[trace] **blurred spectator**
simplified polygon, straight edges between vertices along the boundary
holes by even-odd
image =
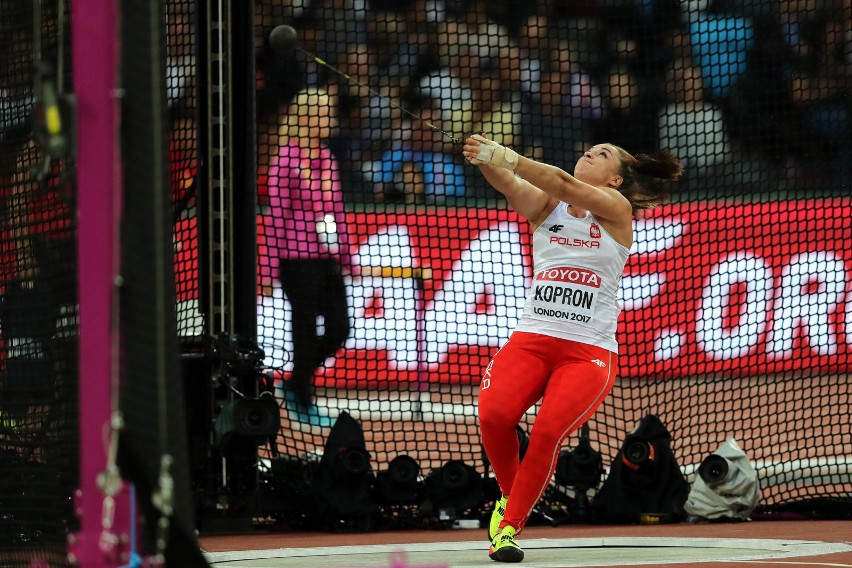
[[[71,328],[76,320],[76,241],[74,237],[73,214],[74,184],[67,160],[53,161],[50,167],[44,168],[46,157],[33,136],[14,152],[14,163],[10,171],[0,171],[0,204],[4,213],[0,226],[3,261],[0,265],[0,326],[3,333],[3,372],[0,376],[3,412],[12,416],[18,424],[46,419],[34,412],[39,408],[46,410],[48,405],[74,404],[76,398],[73,393],[76,359],[75,331]]]
[[[194,4],[190,2],[166,2],[166,12],[167,70],[166,87],[169,106],[192,102],[196,95],[196,79],[197,73],[194,48],[198,40],[194,24]]]
[[[393,12],[381,11],[368,18],[366,25],[367,33],[367,44],[379,73],[390,78],[392,82],[397,84],[404,90],[408,87],[412,77],[420,66],[421,59],[427,56],[428,48],[425,44],[419,43],[416,28],[409,34],[406,21]]]
[[[465,135],[480,131],[492,134],[496,139],[500,139],[503,144],[513,146],[520,144],[520,136],[522,112],[522,102],[519,93],[511,89],[502,87],[502,81],[497,77],[490,75],[483,75],[474,85],[474,104],[473,123],[457,133]]]
[[[675,60],[666,73],[665,88],[666,102],[658,113],[659,147],[669,150],[680,158],[685,167],[684,181],[707,183],[713,176],[722,174],[732,155],[725,119],[720,107],[704,98],[704,88],[700,72],[689,60]]]
[[[538,12],[547,14],[550,21],[550,35],[552,39],[565,42],[568,49],[572,52],[575,63],[590,73],[597,74],[601,67],[605,67],[608,61],[608,55],[603,48],[607,40],[605,22],[602,17],[609,0],[584,2],[573,2],[569,0],[562,2],[548,0],[541,3]]]
[[[516,61],[518,87],[526,97],[538,97],[542,70],[545,60],[549,59],[550,49],[550,29],[548,16],[540,13],[533,13],[522,22],[518,32],[518,52],[514,55],[510,52],[509,61]],[[515,79],[512,75],[503,79]]]
[[[540,99],[525,110],[522,124],[525,144],[542,150],[533,154],[542,160],[558,165],[571,164],[578,153],[582,152],[585,147],[592,144],[592,129],[594,122],[602,116],[603,102],[599,88],[588,73],[575,63],[565,41],[561,41],[554,46],[542,74]]]
[[[811,185],[844,183],[852,173],[852,133],[850,129],[850,88],[852,84],[852,63],[849,59],[852,52],[852,39],[849,35],[852,24],[852,4],[846,2],[845,8],[840,0],[823,2],[819,7],[811,5],[808,10],[801,10],[801,3],[786,0],[781,3],[781,22],[783,35],[790,53],[791,73],[790,90],[792,100],[801,119],[803,133],[808,142],[803,163],[806,168],[805,175],[798,183]]]
[[[543,155],[540,121],[542,108],[543,81],[542,74],[546,71],[551,53],[551,36],[550,19],[547,14],[536,11],[526,17],[519,26],[517,47],[511,47],[506,50],[506,58],[511,62],[501,68],[501,77],[504,88],[510,89],[520,94],[520,111],[518,131],[518,138],[514,144],[520,153],[541,160]]]
[[[402,7],[402,17],[409,35],[409,39],[417,37],[416,44],[433,44],[437,24],[448,19],[444,0],[411,0]]]
[[[472,79],[478,79],[477,73],[482,61],[476,52],[469,51],[473,38],[466,35],[466,25],[456,20],[448,20],[438,24],[439,68],[420,78],[417,90],[417,96],[439,100],[444,121],[450,131],[472,122],[473,104],[473,89],[471,83]]]
[[[424,32],[439,22],[446,20],[447,16],[446,3],[444,0],[410,0],[402,5],[403,16],[408,28],[413,31]],[[399,7],[399,3],[395,0],[389,0],[390,5]]]
[[[784,170],[791,159],[800,155],[804,146],[801,142],[798,121],[787,84],[789,80],[779,25],[773,19],[754,20],[755,42],[747,57],[747,71],[724,102],[731,135],[747,147],[755,149],[768,159],[777,170]]]
[[[626,63],[619,63],[610,68],[604,79],[604,108],[602,116],[593,123],[593,139],[611,143],[626,149],[632,153],[648,153],[657,148],[658,127],[656,114],[658,97],[655,90],[651,90],[647,84],[643,88],[634,70]]]
[[[321,31],[317,40],[316,51],[312,52],[331,65],[338,68],[341,63],[340,56],[347,52],[347,47],[354,43],[363,43],[367,41],[366,27],[367,9],[367,0],[312,0],[305,14],[310,16],[317,23]]]
[[[682,20],[686,22],[694,19],[705,13],[713,2],[713,0],[680,0],[680,4]]]
[[[726,143],[770,159],[781,176],[785,165],[812,165],[834,178],[849,161],[838,158],[849,153],[848,63],[841,63],[848,52],[849,18],[838,9],[845,0],[793,1],[750,3],[743,0],[614,0],[579,4],[557,0],[525,4],[496,0],[405,0],[300,0],[286,3],[309,24],[297,27],[301,44],[314,43],[309,49],[375,92],[369,93],[311,61],[305,84],[325,84],[340,91],[341,129],[329,143],[340,160],[348,198],[359,194],[372,199],[371,181],[362,176],[362,163],[378,162],[390,150],[403,150],[408,142],[398,138],[404,114],[393,108],[398,104],[407,109],[415,98],[425,95],[441,102],[441,127],[457,137],[478,130],[511,130],[516,139],[513,145],[529,156],[557,163],[571,163],[576,152],[595,139],[608,139],[638,152],[657,136],[659,124],[648,127],[664,100],[661,86],[670,60],[703,62],[694,50],[691,24],[710,16],[750,18],[755,45],[748,50],[746,71],[721,98],[704,67],[704,102],[724,113]],[[282,78],[306,77],[305,71],[279,72]],[[631,128],[612,128],[626,122]],[[289,92],[303,85],[289,84]]]
[[[672,60],[671,46],[668,41],[674,31],[681,27],[681,8],[679,0],[610,0],[600,3],[600,15],[610,44],[635,47],[635,59],[637,63],[652,74],[661,72],[668,61]]]
[[[427,186],[426,176],[422,169],[420,161],[408,160],[400,163],[398,171],[394,172],[390,181],[377,183],[376,201],[386,203],[399,203],[409,205],[427,203],[427,192],[431,191],[434,196],[434,187]]]
[[[425,203],[443,203],[449,198],[465,197],[466,191],[465,166],[451,153],[445,151],[444,134],[429,127],[427,123],[440,127],[440,109],[437,102],[427,99],[424,107],[414,114],[424,120],[407,119],[403,121],[400,136],[403,141],[401,147],[389,150],[371,167],[376,200],[382,202]]]
[[[774,9],[755,11],[749,4],[729,0],[713,10],[725,8],[754,16],[751,21],[754,31],[754,44],[749,52],[747,72],[724,102],[732,135],[746,147],[756,149],[779,173],[779,183],[796,186],[835,183],[840,179],[848,179],[850,147],[849,112],[850,63],[847,58],[850,51],[850,8],[842,9],[843,0],[827,0],[821,3],[793,2],[785,1],[762,6]]]
[[[0,168],[8,168],[13,166],[20,147],[30,133],[31,121],[31,108],[35,100],[33,92],[33,82],[34,52],[31,26],[20,26],[10,18],[6,21],[0,20],[0,97]],[[29,21],[32,17],[32,3],[20,4],[20,17]]]
[[[402,92],[400,84],[380,70],[375,56],[367,43],[356,43],[349,46],[341,69],[349,78],[336,76],[330,86],[336,87],[339,93],[340,125],[339,130],[333,132],[328,144],[339,160],[348,197],[373,195],[368,185],[369,181],[365,178],[363,164],[376,160],[391,144],[394,131],[399,126],[402,114],[399,110]]]
[[[443,0],[411,0],[403,10],[402,17],[405,23],[406,31],[405,40],[411,45],[416,46],[417,60],[417,68],[412,70],[411,77],[412,86],[416,86],[422,76],[427,75],[441,67],[440,44],[434,39],[438,36],[439,28],[447,19],[446,9]]]
[[[316,0],[272,0],[261,4],[268,6],[271,4],[276,13],[280,10],[280,17],[285,21],[294,21],[304,16],[309,10]]]
[[[468,50],[481,60],[496,59],[500,56],[501,49],[509,46],[511,37],[509,29],[498,21],[496,11],[503,6],[491,0],[462,0],[462,9],[458,19],[460,24],[461,39],[466,45]]]
[[[517,64],[517,52],[507,52],[507,49],[514,46],[507,28],[489,17],[487,4],[481,0],[469,0],[462,3],[462,9],[457,16],[437,24],[437,38],[439,67],[420,78],[418,89],[418,95],[441,101],[444,121],[449,130],[462,132],[475,122],[475,99],[477,83],[483,76],[504,73],[504,66]]]
[[[184,214],[196,196],[196,177],[198,172],[197,153],[197,133],[195,109],[182,105],[170,107],[169,153],[170,173],[173,208],[175,219]]]

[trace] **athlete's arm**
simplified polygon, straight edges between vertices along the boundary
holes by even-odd
[[[557,201],[563,201],[591,212],[599,219],[619,228],[630,228],[632,221],[632,205],[620,192],[610,187],[599,187],[585,183],[558,167],[542,163],[520,156],[514,151],[483,137],[473,136],[466,140],[463,152],[466,158],[475,164],[482,164],[483,171],[488,163],[505,170],[510,176],[512,171],[540,191]]]
[[[509,204],[512,209],[527,220],[533,227],[533,231],[546,218],[557,204],[557,200],[527,181],[502,168],[485,164],[481,164],[480,169],[486,179],[495,189],[506,197]]]
[[[593,186],[577,179],[572,175],[558,167],[534,161],[520,156],[515,173],[557,200],[564,201],[591,212],[600,220],[620,224],[630,225],[632,218],[632,208],[629,201],[617,190],[609,187]]]

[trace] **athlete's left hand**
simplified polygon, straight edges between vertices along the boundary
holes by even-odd
[[[517,166],[519,157],[516,152],[498,143],[488,139],[480,135],[476,134],[466,139],[463,151],[464,156],[471,164],[475,165],[488,164],[493,165],[514,171]]]

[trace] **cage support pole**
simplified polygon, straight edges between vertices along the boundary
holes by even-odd
[[[97,480],[107,462],[107,437],[112,411],[112,378],[115,353],[108,346],[113,345],[117,324],[114,312],[115,282],[119,267],[119,229],[121,209],[121,163],[118,145],[119,103],[118,78],[119,52],[118,30],[119,26],[118,2],[99,0],[76,0],[71,6],[74,91],[77,102],[78,154],[77,174],[79,286],[79,381],[80,485],[75,494],[76,513],[80,521],[79,531],[68,536],[68,556],[85,568],[113,568],[127,563],[128,543],[120,544],[122,536],[130,533],[130,496],[126,486],[115,495],[109,530],[105,530],[105,498]],[[107,543],[115,535],[119,540]]]

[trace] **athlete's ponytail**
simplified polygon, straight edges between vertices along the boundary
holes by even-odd
[[[672,181],[679,179],[683,172],[683,165],[670,151],[663,150],[650,154],[638,154],[634,156],[622,148],[616,146],[621,158],[621,169],[619,173],[624,180],[618,189],[631,203],[634,216],[641,217],[643,211],[653,208],[668,201],[670,197],[669,189]]]

